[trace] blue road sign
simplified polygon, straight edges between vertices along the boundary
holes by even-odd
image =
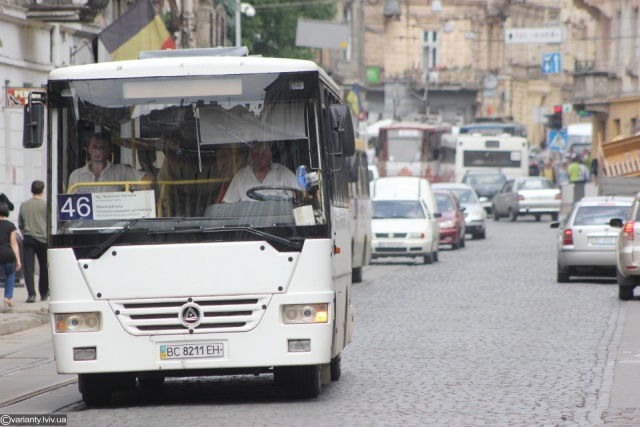
[[[557,131],[551,130],[553,131],[549,131],[548,138],[548,146],[549,150],[556,151],[563,151],[567,150],[568,140],[567,130],[561,131]]]
[[[561,61],[561,57],[559,52],[554,53],[543,54],[542,59],[542,70],[543,74],[553,74],[562,72]]]

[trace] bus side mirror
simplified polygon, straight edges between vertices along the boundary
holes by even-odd
[[[28,101],[24,108],[23,137],[23,142],[22,144],[24,148],[36,148],[41,147],[43,140],[44,116],[44,92],[29,92]],[[34,100],[31,98],[34,94],[38,96],[38,99]]]
[[[350,111],[348,106],[341,104],[330,105],[329,109],[331,132],[331,137],[335,153],[346,157],[353,156],[355,152],[355,135]]]

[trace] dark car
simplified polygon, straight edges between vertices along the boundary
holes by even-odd
[[[439,190],[434,192],[437,207],[442,216],[438,219],[440,227],[440,244],[450,244],[453,249],[458,249],[465,246],[465,238],[466,230],[464,213],[464,209],[460,204],[458,200],[451,191]]]
[[[492,213],[492,201],[493,197],[502,187],[507,180],[504,174],[498,170],[473,170],[466,173],[462,180],[462,183],[469,185],[475,190],[483,207],[487,213]]]

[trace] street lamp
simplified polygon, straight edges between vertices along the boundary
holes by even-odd
[[[240,0],[237,0],[237,6],[235,14],[236,28],[236,47],[240,47],[242,43],[241,40],[241,14],[245,14],[248,18],[255,16],[255,11],[254,7],[250,4],[246,3],[241,3]]]

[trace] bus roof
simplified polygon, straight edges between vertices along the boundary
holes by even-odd
[[[584,122],[582,123],[576,123],[567,125],[567,133],[573,135],[581,135],[588,136],[592,135],[593,130],[593,126],[591,122]]]
[[[265,58],[257,56],[242,57],[200,56],[185,56],[183,57],[166,57],[97,63],[59,68],[51,71],[49,75],[49,81],[64,80],[86,80],[99,79],[192,76],[211,76],[234,75],[262,73],[301,72],[318,72],[323,80],[332,86],[336,93],[340,93],[340,89],[328,76],[325,71],[312,61],[280,58]]]

